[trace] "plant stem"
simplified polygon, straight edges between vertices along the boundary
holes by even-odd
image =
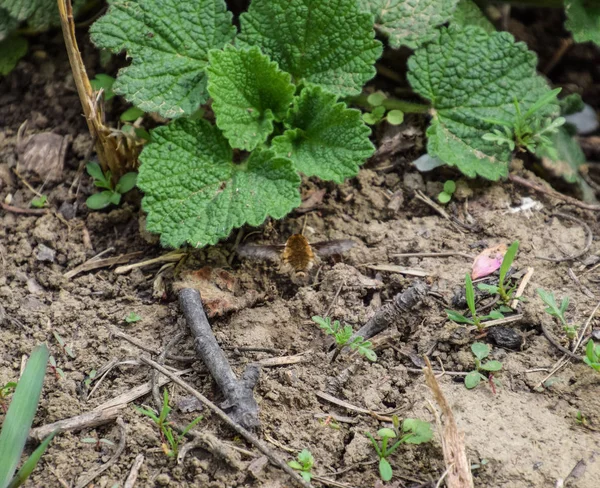
[[[388,110],[399,110],[405,113],[427,113],[430,108],[428,105],[392,98],[386,98],[381,104]],[[367,101],[368,95],[362,94],[355,97],[350,97],[347,99],[350,103],[369,109],[373,107]]]

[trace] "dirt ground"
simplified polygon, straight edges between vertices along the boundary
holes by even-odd
[[[600,300],[600,277],[593,266],[600,251],[598,215],[510,184],[469,181],[466,193],[448,206],[447,211],[473,229],[458,228],[415,196],[418,190],[435,199],[445,179],[459,176],[447,170],[422,175],[409,163],[424,152],[423,120],[408,117],[395,134],[400,148],[395,155],[372,158],[356,178],[339,185],[305,179],[302,198],[324,189],[321,203],[255,229],[247,227],[216,247],[191,251],[183,264],[163,268],[164,262],[117,275],[114,266],[82,272],[73,277],[65,274],[103,251],[102,259],[140,251],[131,263],[168,253],[140,228],[144,220],[135,191],[119,208],[91,213],[83,202],[95,190],[80,169],[91,143],[58,33],[40,37],[14,72],[0,81],[0,202],[10,194],[12,207],[27,208],[34,195],[25,182],[47,195],[50,210],[38,216],[0,209],[0,385],[17,380],[23,359],[40,342],[47,342],[64,378],[49,370],[34,427],[88,412],[150,380],[152,371],[138,360],[144,350],[114,333],[115,328],[138,341],[155,356],[179,331],[186,331],[172,286],[182,273],[210,267],[227,282],[216,289],[231,310],[213,316],[210,324],[238,375],[248,363],[274,357],[304,354],[300,363],[263,368],[255,391],[262,427],[257,434],[288,461],[306,447],[315,457],[314,473],[331,481],[330,486],[379,487],[375,453],[364,433],[375,432],[386,423],[327,401],[316,394],[326,391],[355,406],[375,412],[435,421],[428,404],[434,400],[424,381],[418,357],[428,353],[434,368],[449,371],[438,379],[464,436],[477,487],[550,487],[566,477],[581,460],[586,464],[570,478],[568,487],[593,488],[600,478],[600,375],[581,362],[572,361],[547,380],[548,372],[563,355],[542,334],[540,323],[564,345],[562,328],[547,314],[534,289],[541,287],[572,299],[566,317],[583,326]],[[444,314],[472,266],[472,259],[482,248],[519,239],[520,245],[514,268],[518,278],[530,267],[535,270],[519,306],[524,318],[507,325],[523,336],[523,345],[516,351],[493,345],[491,358],[502,361],[501,385],[494,393],[487,383],[466,391],[459,373],[473,369],[470,347],[476,335],[459,333]],[[126,429],[125,449],[112,466],[87,486],[104,487],[122,486],[138,453],[145,455],[136,486],[203,487],[290,487],[290,480],[272,465],[253,473],[247,469],[253,458],[242,453],[238,464],[224,461],[202,448],[193,450],[180,465],[162,453],[160,436],[151,421],[134,410],[133,405],[154,405],[148,394],[120,410]],[[377,341],[377,363],[345,354],[331,364],[328,340],[309,318],[325,314],[359,328],[384,303],[419,279],[429,284],[432,295],[391,327],[383,341]],[[110,460],[121,438],[115,421],[96,428],[57,435],[26,486],[55,487],[76,486],[86,474]],[[308,240],[351,239],[357,244],[339,260],[323,260],[307,285],[297,285],[274,266],[238,258],[231,252],[237,238],[261,244],[280,244],[303,229]],[[388,487],[434,487],[445,469],[439,434],[430,444],[401,446],[391,458],[395,479]],[[22,168],[23,145],[29,136],[47,132],[66,137],[65,165],[50,179]],[[172,419],[183,425],[203,413],[199,428],[232,445],[253,450],[206,410],[188,411],[189,396],[180,386],[168,385],[173,407]],[[600,88],[600,51],[585,66],[585,78],[570,69],[574,59],[588,57],[590,46],[583,46],[557,67],[554,81],[575,84],[581,78],[586,84],[577,88],[587,102],[594,103]],[[188,333],[169,352],[192,359],[165,361],[176,369],[192,368],[182,377],[209,398],[219,402],[218,390],[194,354],[192,339]],[[595,238],[583,258],[559,263],[539,259],[577,254],[584,248],[587,233],[581,223],[555,215],[558,211],[586,222]],[[88,389],[85,377],[112,361],[118,364]],[[452,253],[464,253],[447,257],[396,257],[403,253]],[[85,61],[97,68],[97,53],[83,41]],[[71,347],[75,357],[65,355],[53,333],[58,333]],[[335,383],[334,379],[350,365],[356,369],[348,381]],[[89,437],[112,440],[114,446],[83,443]],[[539,204],[532,210],[519,210],[527,197]],[[523,176],[535,177],[518,162],[513,169]],[[143,319],[131,324],[123,319],[132,311]],[[399,267],[422,271],[421,276],[397,272]],[[598,332],[598,318],[592,317],[589,329]],[[392,271],[374,270],[374,266],[393,265]],[[578,411],[586,420],[585,426],[577,422]],[[380,132],[379,143],[392,135]],[[28,124],[19,137],[19,128],[27,119]]]

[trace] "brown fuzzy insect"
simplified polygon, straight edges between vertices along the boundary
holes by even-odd
[[[292,272],[295,278],[305,279],[307,274],[314,265],[317,259],[342,253],[348,250],[354,246],[354,241],[345,239],[339,240],[324,241],[310,244],[304,235],[300,234],[293,234],[287,241],[285,245],[242,245],[237,248],[237,252],[240,257],[258,260],[263,260],[280,261],[280,272]]]

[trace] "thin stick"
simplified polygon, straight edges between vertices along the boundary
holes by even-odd
[[[345,284],[345,280],[343,280],[340,284],[335,294],[333,299],[330,304],[324,315],[325,318],[328,317],[330,312],[338,298],[340,293],[342,289]]]
[[[415,194],[417,198],[425,203],[438,213],[439,215],[448,220],[455,229],[462,234],[464,234],[464,232],[454,220],[447,212],[425,195],[418,189]]]
[[[157,370],[166,376],[197,398],[207,407],[212,411],[225,423],[232,429],[254,446],[261,452],[268,457],[271,462],[288,474],[297,485],[306,488],[312,488],[312,485],[304,480],[299,474],[287,465],[284,461],[280,459],[254,435],[233,421],[226,413],[195,389],[160,365],[146,356],[141,356],[141,361]]]
[[[588,204],[569,196],[560,193],[552,189],[549,189],[534,183],[526,179],[509,173],[508,179],[512,182],[531,189],[540,193],[542,193],[564,201],[570,204],[587,210],[600,211],[600,205],[596,205]]]
[[[49,209],[36,209],[22,208],[9,205],[3,202],[0,202],[0,205],[5,211],[17,214],[28,215],[44,215],[50,213]]]
[[[482,321],[483,329],[493,327],[500,325],[505,325],[505,324],[519,321],[523,318],[523,314],[516,314],[509,317],[483,322]],[[473,326],[474,327],[469,327],[469,330],[474,330],[477,328]]]
[[[582,283],[579,279],[575,274],[572,268],[569,268],[567,272],[568,275],[572,280],[588,298],[595,299],[596,299],[596,297],[592,291]]]
[[[153,265],[153,264],[167,262],[165,263],[173,262],[177,262],[187,255],[187,253],[178,251],[173,251],[163,255],[155,258],[125,266],[121,266],[115,269],[114,274],[123,274],[135,269]]]
[[[586,322],[586,323],[581,331],[578,339],[573,349],[574,354],[575,353],[581,344],[584,338],[591,323],[591,321],[594,316],[600,307],[600,302],[599,302],[594,309],[588,318]]]
[[[393,410],[392,412],[377,412],[359,407],[339,399],[334,396],[324,392],[317,391],[315,394],[318,397],[334,404],[345,408],[349,410],[354,411],[365,414],[370,415],[379,420],[390,422],[392,421],[392,417],[388,416],[397,410]]]
[[[279,366],[295,364],[307,361],[313,351],[312,350],[308,350],[299,354],[290,356],[284,356],[264,359],[256,362],[262,367],[275,367]]]
[[[82,476],[76,486],[76,488],[84,488],[97,477],[117,462],[117,461],[126,447],[126,427],[121,417],[117,418],[117,424],[119,428],[120,436],[119,444],[115,452],[108,462],[107,462],[98,468],[91,471],[86,475]]]
[[[132,466],[129,474],[124,484],[124,488],[134,488],[140,469],[143,464],[144,460],[144,455],[140,453],[136,457]]]
[[[111,266],[128,262],[132,259],[144,253],[142,251],[138,251],[136,252],[130,253],[114,257],[102,259],[98,259],[98,255],[94,257],[73,269],[63,274],[64,278],[71,279],[82,272],[91,271],[97,269]],[[105,250],[104,253],[109,250]]]
[[[528,266],[527,271],[522,280],[515,294],[510,306],[513,310],[517,307],[519,302],[518,298],[521,297],[534,272],[534,268]]]
[[[550,333],[545,327],[542,323],[539,324],[543,334],[546,338],[553,346],[564,354],[579,361],[582,359],[560,344]]]
[[[163,401],[160,395],[159,387],[158,382],[159,384],[160,375],[158,371],[154,371],[151,379],[152,395],[157,411],[161,411]],[[157,362],[163,366],[165,361],[166,356],[170,349],[182,339],[185,334],[181,331],[174,336],[163,349],[157,358]]]
[[[582,226],[584,229],[586,235],[586,239],[584,247],[581,251],[574,255],[561,258],[553,258],[540,256],[536,256],[536,258],[557,263],[574,260],[579,258],[587,253],[591,247],[593,238],[593,234],[590,228],[586,223],[579,219],[575,217],[568,214],[560,213],[554,213],[553,216],[559,216],[568,220],[570,220]]]
[[[421,252],[419,253],[410,253],[392,254],[391,257],[405,258],[406,257],[423,257],[442,258],[447,257],[458,256],[463,257],[467,259],[474,259],[475,256],[467,253],[457,252],[442,252],[438,253],[432,252]]]

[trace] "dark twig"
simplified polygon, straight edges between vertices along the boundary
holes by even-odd
[[[162,407],[163,401],[160,394],[159,387],[159,379],[160,375],[158,371],[154,370],[151,379],[152,391],[152,395],[156,408],[160,412]],[[167,354],[172,347],[180,341],[185,334],[182,332],[178,332],[168,343],[163,349],[157,358],[157,362],[162,365],[164,364]]]
[[[29,215],[43,215],[49,213],[49,209],[35,209],[23,208],[12,206],[2,202],[0,202],[0,207],[4,209],[5,211],[18,214]]]
[[[310,483],[303,480],[301,476],[287,465],[284,461],[280,459],[267,447],[249,431],[244,428],[233,420],[221,409],[207,398],[184,381],[157,363],[146,356],[141,356],[141,361],[157,370],[172,380],[198,399],[208,408],[212,411],[222,420],[237,433],[244,438],[261,452],[267,456],[272,463],[287,473],[297,485],[306,488],[313,488]]]
[[[584,247],[581,251],[574,255],[562,257],[563,258],[553,258],[540,256],[536,256],[536,258],[557,263],[562,262],[569,261],[577,259],[581,257],[587,253],[591,247],[593,238],[593,234],[589,226],[583,221],[571,215],[562,213],[554,213],[553,216],[561,217],[574,222],[582,226],[586,234],[586,239]]]
[[[582,358],[576,355],[568,349],[561,345],[549,332],[542,323],[539,324],[543,334],[550,343],[556,348],[563,353],[579,361]]]
[[[246,428],[254,428],[260,425],[258,414],[258,406],[253,396],[253,389],[258,379],[260,368],[257,364],[250,364],[243,373],[241,380],[236,378],[226,357],[216,340],[203,308],[200,294],[197,290],[190,288],[183,288],[179,293],[179,302],[189,327],[195,339],[194,343],[198,355],[207,367],[210,373],[215,380],[225,398],[222,408],[228,412],[234,422]]]
[[[367,323],[354,334],[354,337],[360,336],[366,339],[373,337],[388,327],[393,324],[397,325],[400,320],[403,320],[403,315],[408,314],[409,310],[415,307],[421,303],[427,295],[429,288],[426,284],[420,281],[416,280],[408,289],[403,292],[396,295],[391,302],[386,303],[379,308]]]

